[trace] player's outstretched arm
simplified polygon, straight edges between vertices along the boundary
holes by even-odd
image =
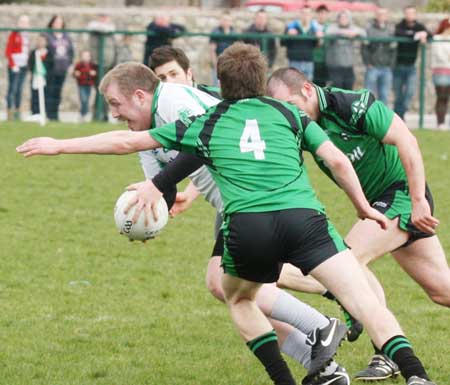
[[[420,149],[416,139],[400,117],[395,114],[392,123],[383,139],[383,143],[394,145],[397,147],[399,155],[407,176],[412,205],[412,209],[411,222],[419,229],[427,233],[434,234],[439,221],[431,215],[431,209],[425,196],[425,185],[426,185],[423,161]]]
[[[46,137],[32,138],[16,148],[16,151],[27,157],[38,155],[81,154],[127,154],[144,150],[161,147],[161,144],[155,140],[145,131],[136,132],[130,131],[111,131],[91,136],[68,139],[57,139]]]
[[[320,145],[316,151],[316,155],[323,159],[327,166],[331,171],[336,181],[345,192],[353,204],[357,211],[358,217],[362,219],[371,219],[376,221],[383,229],[387,229],[387,218],[382,214],[371,207],[365,196],[356,173],[350,161],[331,141],[327,140]]]

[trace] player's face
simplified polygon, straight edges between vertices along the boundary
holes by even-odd
[[[186,73],[180,65],[179,65],[177,61],[173,60],[155,68],[154,73],[164,82],[182,84],[186,85],[191,86],[193,85],[192,76],[192,72],[190,67]]]
[[[113,82],[107,87],[104,95],[109,105],[113,117],[121,121],[126,122],[129,129],[133,131],[140,131],[149,129],[151,124],[151,101],[152,99],[150,95],[141,90],[137,90],[129,97],[124,96],[119,89],[117,85]]]

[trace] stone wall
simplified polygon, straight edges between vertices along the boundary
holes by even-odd
[[[168,7],[164,8],[144,7],[105,7],[101,8],[83,7],[49,7],[35,6],[1,5],[0,10],[0,26],[14,26],[16,20],[19,15],[25,13],[30,16],[32,28],[44,28],[53,14],[62,14],[66,21],[67,28],[74,29],[84,28],[98,13],[107,13],[111,15],[119,30],[144,31],[147,24],[152,20],[154,16],[162,12],[169,14],[174,22],[186,25],[190,32],[209,32],[216,26],[223,9],[200,9],[189,7]],[[207,83],[211,82],[211,72],[208,62],[208,38],[200,36],[179,38],[175,40],[174,45],[184,49],[191,60],[197,82]],[[76,111],[78,107],[76,84],[72,77],[68,76],[63,92],[62,110]],[[4,111],[7,82],[7,64],[3,55],[0,56],[0,110]],[[236,29],[241,32],[251,23],[252,15],[248,12],[241,9],[231,11]],[[295,15],[287,14],[275,14],[271,16],[270,26],[275,33],[282,33],[286,22],[292,19]],[[143,56],[144,35],[134,35],[131,42],[134,60],[141,61]],[[420,15],[420,20],[424,21],[432,31],[445,15]],[[88,34],[71,33],[77,51],[87,47]],[[434,90],[430,80],[428,81],[426,91],[427,111],[432,113],[434,102]],[[361,87],[365,70],[360,60],[359,49],[356,44],[358,63],[356,67],[357,79],[356,87]],[[283,66],[287,64],[284,48],[279,46],[276,66]],[[29,111],[29,76],[24,90],[23,111]],[[356,14],[354,18],[356,23],[363,27],[372,15],[365,14]],[[8,32],[0,32],[0,48],[3,53]],[[396,23],[401,17],[401,11],[392,14],[392,18]],[[417,95],[413,108],[417,109]],[[432,79],[428,69],[427,80]],[[116,38],[120,40],[121,36],[117,34]]]

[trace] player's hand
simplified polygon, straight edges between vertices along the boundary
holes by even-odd
[[[59,154],[60,150],[60,146],[59,145],[60,141],[56,139],[48,137],[40,137],[31,139],[16,147],[16,152],[23,154],[26,158],[35,155],[55,155]]]
[[[188,209],[192,204],[193,200],[191,199],[190,199],[189,195],[184,192],[179,192],[176,194],[176,198],[175,202],[169,212],[172,218]]]
[[[383,230],[386,230],[388,226],[388,220],[386,216],[381,213],[377,210],[369,206],[368,208],[362,211],[358,212],[358,217],[361,219],[370,219],[376,221],[380,226]]]
[[[439,220],[432,216],[430,207],[428,202],[424,196],[423,198],[417,201],[413,201],[412,206],[411,223],[418,229],[423,232],[430,234],[435,234],[435,229],[439,224]]]
[[[154,220],[158,221],[157,204],[162,197],[162,193],[156,188],[151,180],[146,180],[146,181],[133,184],[129,185],[125,190],[136,190],[136,195],[135,199],[131,200],[126,208],[125,207],[124,213],[127,214],[132,207],[136,206],[134,215],[132,219],[133,223],[136,223],[139,217],[141,212],[144,211],[145,215],[145,225],[148,226],[148,219],[150,215],[153,215]]]

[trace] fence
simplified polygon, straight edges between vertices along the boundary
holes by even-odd
[[[209,83],[209,71],[205,52],[208,53],[208,43],[210,38],[226,38],[234,40],[259,40],[262,51],[267,53],[270,41],[276,41],[279,48],[279,42],[310,40],[318,40],[314,37],[304,36],[294,36],[278,34],[243,33],[224,35],[220,34],[184,32],[173,36],[176,46],[183,48],[191,60],[192,67],[198,70],[196,78]],[[109,33],[101,33],[95,32],[98,40],[98,51],[93,53],[97,60],[98,68],[98,78],[101,79],[107,69],[111,67],[106,59],[109,42],[112,38],[116,51],[125,36],[136,37],[129,48],[133,60],[142,61],[143,45],[147,36],[157,36],[146,31],[137,31],[119,30]],[[22,30],[2,27],[0,31],[0,46],[6,44],[7,34],[13,30],[18,31],[27,31],[30,36],[30,49],[34,46],[33,42],[41,33],[56,32],[65,32],[74,37],[73,42],[75,52],[78,53],[89,46],[89,40],[93,32],[86,29],[67,29],[63,30],[47,29],[26,29]],[[430,75],[427,69],[427,63],[429,59],[427,55],[427,47],[435,42],[431,40],[425,44],[420,44],[418,57],[419,67],[418,97],[419,127],[423,129],[426,101],[426,88]],[[360,44],[364,42],[401,43],[411,42],[411,39],[396,37],[380,38],[354,37],[353,40],[356,71],[359,81],[364,70],[358,50]],[[69,91],[63,95],[63,99],[70,101],[63,104],[63,110],[72,110],[77,107],[75,85],[73,81],[68,87]],[[97,96],[95,100],[95,119],[101,120],[104,109],[104,102],[102,98]],[[278,49],[275,67],[287,65],[287,59],[283,49]],[[325,36],[322,40],[326,43],[333,40],[350,40],[340,37]],[[6,73],[7,64],[4,57],[0,61],[0,68],[4,66],[4,73]],[[25,87],[24,97],[29,96],[29,90]],[[432,91],[428,90],[430,97]],[[358,86],[362,86],[360,80]],[[7,89],[2,85],[1,89]]]

